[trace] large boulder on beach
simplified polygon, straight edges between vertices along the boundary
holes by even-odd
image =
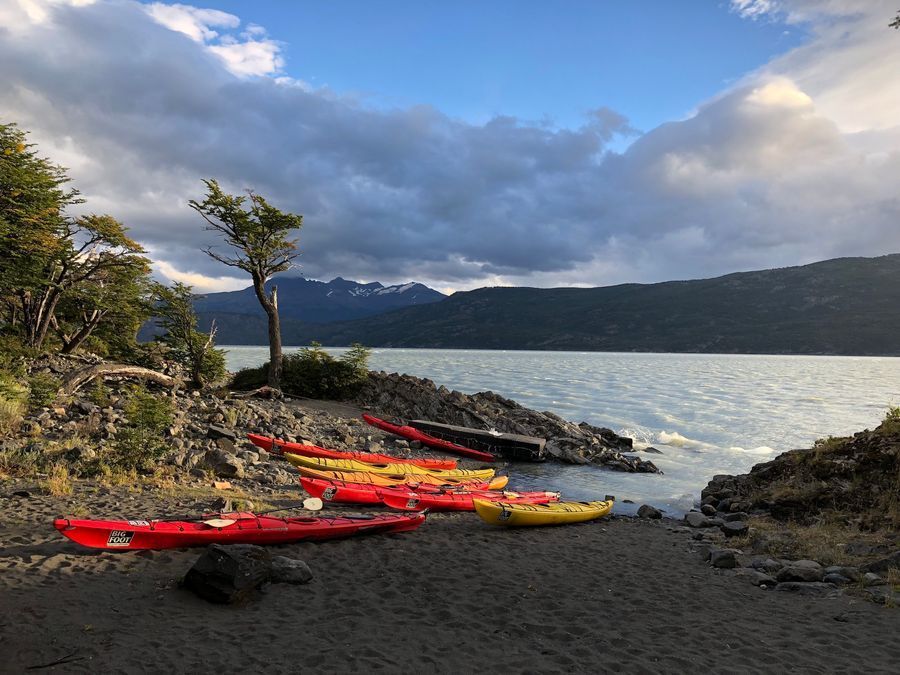
[[[711,527],[712,525],[710,518],[702,513],[692,511],[684,515],[684,520],[687,525],[694,528]]]
[[[272,557],[265,548],[251,545],[227,545],[211,544],[186,574],[183,581],[184,587],[210,602],[222,604],[233,604],[248,600],[256,590],[269,580],[272,567]]]
[[[776,573],[776,580],[780,582],[805,582],[809,583],[822,581],[825,573],[823,567],[818,562],[809,560],[798,560],[788,562],[785,566]]]
[[[640,518],[651,519],[658,519],[662,518],[662,513],[659,509],[647,504],[645,504],[638,508],[637,514]]]

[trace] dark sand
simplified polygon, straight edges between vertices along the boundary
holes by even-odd
[[[112,494],[84,496],[80,487],[77,498],[0,498],[0,671],[17,673],[67,657],[77,659],[42,672],[455,672],[718,673],[741,672],[900,672],[900,611],[844,596],[825,600],[757,589],[730,572],[711,569],[701,562],[690,536],[674,523],[617,519],[561,528],[505,530],[485,525],[474,514],[434,515],[415,533],[276,547],[276,553],[306,560],[316,576],[308,586],[274,585],[243,607],[213,606],[176,586],[198,555],[198,550],[104,553],[81,548],[53,531],[51,520],[80,502],[91,515],[144,517],[173,511],[172,497],[116,489]],[[0,496],[17,486],[0,483]]]

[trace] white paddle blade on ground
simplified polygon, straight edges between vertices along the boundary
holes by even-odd
[[[314,497],[304,499],[303,504],[303,509],[313,511],[320,511],[323,507],[323,503],[321,499]]]

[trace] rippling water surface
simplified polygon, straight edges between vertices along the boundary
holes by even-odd
[[[576,422],[584,420],[635,438],[637,448],[652,445],[664,454],[648,456],[665,472],[663,476],[622,474],[589,467],[560,466],[555,464],[515,465],[511,472],[512,486],[562,490],[570,498],[587,499],[614,493],[618,499],[652,504],[675,513],[688,509],[712,474],[746,472],[752,465],[791,448],[808,447],[815,439],[830,435],[845,435],[877,424],[889,405],[900,404],[900,358],[493,351],[401,349],[374,349],[370,362],[371,368],[425,377],[468,394],[489,389],[534,409],[551,411]],[[265,347],[226,347],[229,370],[262,364],[269,355]]]

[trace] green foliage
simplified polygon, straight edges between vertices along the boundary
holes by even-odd
[[[283,212],[270,204],[265,198],[251,191],[246,196],[226,194],[214,179],[204,180],[208,193],[202,203],[190,199],[189,206],[202,215],[208,224],[207,229],[221,233],[227,244],[237,253],[232,257],[222,255],[209,248],[206,253],[220,262],[243,270],[264,281],[274,274],[289,269],[292,260],[297,256],[296,241],[288,238],[291,232],[302,227],[302,215]]]
[[[227,373],[226,367],[225,352],[219,349],[208,349],[203,354],[200,368],[201,376],[204,382],[218,382],[224,379]]]
[[[358,343],[338,358],[335,358],[322,349],[320,344],[313,342],[311,346],[284,357],[282,388],[286,393],[297,396],[335,400],[340,400],[348,398],[355,394],[368,378],[368,359],[371,351]],[[268,363],[257,368],[243,369],[236,374],[231,385],[236,389],[250,389],[259,387],[267,382]]]
[[[155,309],[159,323],[165,332],[155,339],[168,347],[170,357],[188,370],[193,384],[198,387],[222,379],[226,375],[224,352],[214,348],[215,326],[208,335],[197,330],[197,319],[193,306],[191,287],[177,282],[171,288],[158,284],[154,287]]]
[[[249,190],[246,196],[226,194],[214,179],[204,181],[208,193],[202,203],[190,199],[189,206],[198,212],[207,223],[207,229],[220,233],[231,250],[230,255],[220,253],[209,247],[205,251],[210,257],[226,265],[243,270],[251,275],[254,291],[268,318],[269,339],[272,362],[268,372],[268,383],[275,388],[281,387],[282,359],[280,327],[276,294],[274,287],[268,294],[264,283],[274,274],[288,270],[298,254],[296,239],[290,239],[290,234],[302,226],[302,215],[284,212],[270,204],[265,198]]]
[[[19,335],[12,333],[0,334],[0,369],[13,373],[24,376],[26,371],[27,361],[38,356],[39,352],[26,346]]]
[[[47,373],[36,373],[29,378],[28,382],[29,390],[29,402],[32,407],[36,408],[48,406],[53,402],[61,385],[58,379]]]
[[[883,432],[891,435],[900,434],[900,407],[896,406],[889,408],[879,429]]]
[[[231,382],[231,388],[238,390],[249,390],[256,389],[263,386],[267,383],[268,373],[268,362],[262,366],[251,368],[244,368],[235,373]]]
[[[94,383],[88,395],[88,399],[93,403],[101,408],[107,407],[111,405],[110,395],[110,391],[102,377],[94,379]]]
[[[52,326],[65,351],[73,351],[98,325],[114,316],[134,313],[129,298],[138,281],[149,278],[149,261],[141,256],[144,249],[127,235],[127,228],[111,216],[91,214],[73,217],[66,214],[67,208],[82,202],[77,191],[66,186],[69,180],[66,170],[39,156],[27,140],[26,134],[13,124],[0,124],[0,309],[4,310],[0,324],[5,330],[17,332],[28,346],[39,349],[45,345]]]
[[[173,415],[173,405],[170,399],[163,397],[156,397],[143,388],[134,388],[130,394],[128,403],[125,408],[128,421],[128,425],[118,431],[115,439],[113,456],[105,458],[105,462],[126,470],[152,471],[154,464],[166,451],[163,435],[165,428],[171,424]]]
[[[11,373],[4,371],[0,371],[0,398],[10,401],[15,401],[20,403],[24,403],[28,400],[29,394],[29,388],[25,385],[15,376]]]
[[[28,388],[24,385],[12,374],[4,371],[0,371],[0,437],[9,434],[17,430],[22,420],[22,416],[25,411],[29,393]]]

